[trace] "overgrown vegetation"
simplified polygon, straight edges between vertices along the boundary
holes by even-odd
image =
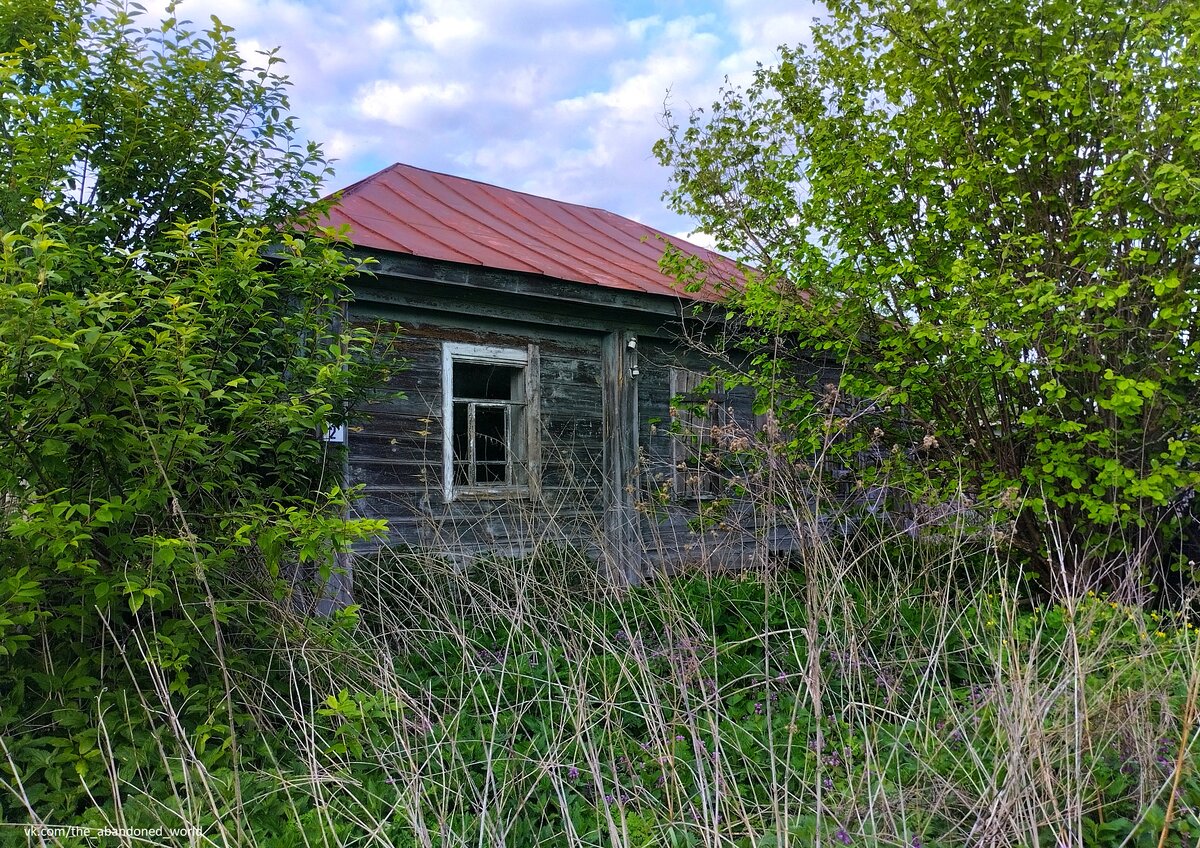
[[[378,527],[346,520],[322,433],[383,377],[369,338],[339,328],[348,267],[330,236],[312,229],[325,163],[316,147],[298,146],[275,56],[248,70],[219,22],[201,31],[174,19],[147,28],[124,10],[44,0],[0,0],[0,845],[408,846],[1185,846],[1200,838],[1200,780],[1195,767],[1200,640],[1184,602],[1150,611],[1083,588],[1043,603],[1007,558],[1014,527],[1026,550],[1086,572],[1140,559],[1144,539],[1163,544],[1156,512],[1195,480],[1194,359],[1195,287],[1189,152],[1174,149],[1191,83],[1174,64],[1193,55],[1196,17],[1169,3],[1122,31],[1100,6],[939,3],[897,11],[839,5],[812,58],[792,52],[743,99],[731,92],[715,119],[674,137],[681,192],[733,247],[770,224],[764,279],[742,305],[765,353],[753,375],[784,418],[758,433],[708,431],[706,445],[733,475],[705,508],[756,508],[791,541],[789,556],[732,576],[699,569],[635,589],[606,585],[592,562],[545,542],[530,559],[451,564],[420,552],[386,551],[356,567],[357,606],[316,618],[305,614],[336,552]],[[972,503],[897,520],[867,493],[907,481],[912,470]],[[788,385],[791,356],[816,354],[850,367],[831,389]],[[1090,172],[1076,161],[1103,128],[1144,134]],[[994,68],[1006,106],[982,96],[988,58],[1017,43],[1038,49]],[[1054,199],[1069,174],[1096,189],[1091,205]],[[952,77],[966,112],[932,108]],[[807,194],[787,193],[797,165],[810,170]],[[1029,62],[1054,84],[1021,88]],[[855,521],[829,521],[847,503],[868,507]],[[1031,208],[1075,235],[1033,226]],[[893,454],[877,448],[903,436],[917,443]],[[954,144],[966,128],[993,147]],[[821,489],[826,467],[840,475],[839,492]],[[1080,116],[1103,95],[1113,114]],[[1037,186],[1016,195],[1034,162]],[[800,309],[794,284],[812,288]]]
[[[234,669],[241,750],[235,759],[221,716],[204,720],[180,691],[143,682],[95,718],[96,748],[88,769],[55,782],[28,765],[6,779],[3,820],[24,819],[22,797],[44,822],[157,833],[156,844],[466,846],[1088,845],[1191,845],[1200,833],[1200,781],[1192,761],[1200,639],[1188,623],[1093,596],[1049,607],[1027,608],[1003,581],[957,585],[942,579],[946,570],[998,571],[993,552],[913,545],[905,558],[889,547],[809,549],[806,574],[690,575],[619,593],[598,583],[591,564],[548,549],[540,560],[481,562],[472,574],[416,555],[383,554],[376,568],[361,571],[359,615],[284,629],[256,668]],[[140,621],[126,647],[110,640],[103,649],[132,660],[151,635]],[[8,755],[26,764],[41,741],[8,733]],[[63,835],[52,844],[89,844]]]
[[[238,767],[240,731],[252,725],[235,698],[237,681],[278,628],[272,606],[293,589],[280,576],[302,569],[327,571],[334,554],[375,527],[341,518],[342,493],[320,436],[378,376],[369,337],[337,329],[350,267],[329,236],[310,229],[326,164],[317,147],[298,144],[275,56],[257,70],[244,66],[226,27],[216,22],[203,31],[173,19],[146,27],[122,7],[25,0],[0,4],[0,427],[0,768],[5,822],[81,810],[93,781],[115,775],[117,759],[140,775],[158,759],[165,725],[154,731],[136,692],[158,693],[180,706],[175,718],[197,762],[218,752]],[[179,761],[166,770],[183,775],[191,766]]]
[[[1110,0],[927,0],[832,0],[827,21],[814,27],[812,45],[783,49],[779,64],[761,69],[747,89],[727,88],[709,111],[674,119],[656,152],[675,174],[671,200],[729,250],[760,268],[735,310],[747,327],[745,343],[754,358],[748,377],[797,435],[795,456],[828,456],[827,468],[852,468],[865,485],[917,488],[1011,519],[1010,540],[1049,586],[1076,593],[1098,578],[1123,583],[1131,561],[1182,569],[1179,511],[1200,479],[1199,210],[1200,149],[1195,131],[1200,91],[1200,12],[1184,0],[1115,3]],[[828,364],[832,386],[795,384],[806,359]]]

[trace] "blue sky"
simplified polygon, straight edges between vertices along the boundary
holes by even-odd
[[[574,202],[602,207],[674,233],[688,232],[693,225],[670,212],[661,199],[668,175],[654,160],[650,148],[660,134],[664,98],[678,110],[711,104],[726,76],[734,83],[747,82],[757,62],[771,63],[778,45],[804,41],[820,6],[808,0],[733,0],[634,2],[595,0],[347,0],[322,4],[293,0],[186,0],[180,14],[200,23],[214,13],[233,28],[248,59],[255,50],[279,46],[294,84],[291,102],[304,130],[338,160],[336,189],[396,161]]]

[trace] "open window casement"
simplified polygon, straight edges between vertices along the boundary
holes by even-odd
[[[536,432],[530,424],[536,404],[536,348],[508,348],[452,343],[443,345],[443,465],[444,497],[449,501],[464,495],[523,496],[533,492],[535,472],[531,459],[537,452],[529,445]]]

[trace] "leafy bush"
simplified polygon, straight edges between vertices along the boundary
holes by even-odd
[[[218,788],[252,750],[255,721],[234,693],[259,672],[251,652],[273,643],[289,607],[278,603],[308,576],[327,577],[335,555],[378,526],[342,517],[347,494],[338,488],[340,455],[320,439],[381,376],[372,335],[340,328],[347,278],[360,269],[344,260],[334,233],[313,230],[326,164],[317,146],[299,144],[275,55],[251,69],[239,58],[228,28],[216,21],[202,31],[174,18],[147,26],[123,7],[31,0],[0,8],[0,430],[0,732],[4,822],[39,813],[65,823],[162,767],[177,777],[199,771]],[[128,717],[159,709],[177,722],[150,730]],[[162,761],[166,737],[185,745],[186,757]]]
[[[899,486],[999,512],[1013,522],[1004,532],[1046,580],[1065,580],[1075,592],[1094,579],[1122,580],[1126,565],[1161,559],[1180,567],[1176,507],[1200,481],[1200,364],[1193,331],[1200,302],[1196,181],[1200,160],[1193,127],[1200,20],[1189,2],[960,0],[917,2],[830,2],[828,19],[813,28],[813,45],[783,49],[777,66],[762,68],[748,88],[727,88],[710,110],[672,121],[657,154],[675,172],[671,201],[731,250],[760,268],[734,309],[753,361],[747,378],[787,421],[797,459],[827,458],[826,470],[857,469],[867,486]],[[814,361],[826,368],[824,377],[810,382]]]

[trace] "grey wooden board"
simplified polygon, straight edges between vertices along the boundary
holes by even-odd
[[[680,458],[679,440],[686,437],[672,432],[672,395],[670,378],[672,368],[683,368],[703,374],[712,368],[705,357],[685,344],[651,340],[640,347],[644,365],[638,387],[640,469],[640,492],[643,499],[641,536],[649,557],[660,564],[706,562],[730,566],[749,563],[762,554],[766,532],[764,511],[757,505],[745,500],[729,503],[721,526],[698,532],[696,528],[702,502],[677,485],[676,463]],[[740,388],[726,392],[723,399],[724,417],[738,427],[752,433],[758,424],[753,409],[754,397],[748,389]],[[654,495],[665,484],[669,493],[668,502],[663,506]]]
[[[423,314],[420,321],[399,321],[396,351],[408,362],[393,374],[387,389],[404,392],[404,397],[390,397],[359,411],[349,436],[350,481],[366,488],[354,508],[358,514],[389,520],[388,543],[440,547],[461,552],[521,548],[534,540],[579,538],[591,543],[599,520],[601,441],[600,335],[561,328],[533,329],[492,322],[479,326],[459,315],[436,323]],[[461,496],[446,504],[442,489],[442,431],[441,412],[442,344],[449,341],[514,348],[536,345],[537,391],[529,408],[537,410],[537,443],[530,456],[541,468],[539,489],[523,497]],[[354,322],[363,324],[383,318],[403,318],[403,313],[355,309]]]
[[[436,286],[454,291],[453,298],[456,302],[475,300],[508,303],[580,317],[588,311],[578,307],[620,310],[677,319],[690,300],[688,299],[560,280],[537,274],[528,274],[399,254],[375,254],[376,261],[370,268],[373,276],[365,277],[355,286],[360,292],[391,291],[401,295],[422,294]]]
[[[674,437],[670,434],[671,367],[707,370],[706,359],[676,337],[683,302],[473,268],[435,267],[395,256],[379,268],[381,275],[355,283],[360,297],[350,308],[351,321],[364,326],[383,321],[398,325],[397,354],[407,361],[381,389],[380,401],[361,411],[349,435],[349,479],[366,487],[355,512],[389,520],[391,544],[441,548],[472,555],[505,550],[524,551],[544,540],[572,543],[590,550],[604,550],[635,578],[639,559],[680,563],[706,556],[731,561],[750,558],[767,533],[748,504],[737,504],[730,513],[729,529],[696,534],[692,528],[699,503],[676,495],[665,511],[638,509],[653,487],[674,472]],[[445,503],[442,476],[442,346],[446,341],[511,348],[537,347],[537,439],[529,457],[540,462],[540,489],[527,497],[461,497]],[[753,422],[752,399],[747,391],[729,395],[736,419]],[[637,375],[630,374],[630,338],[637,338]]]

